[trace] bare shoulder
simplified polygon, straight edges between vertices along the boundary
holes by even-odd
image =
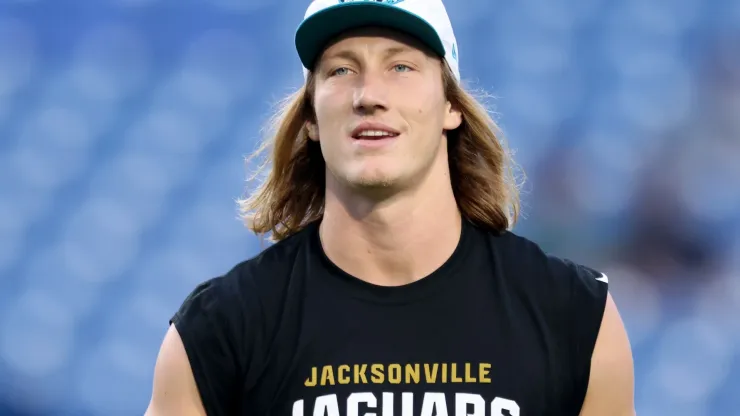
[[[634,397],[634,375],[632,351],[628,337],[617,307],[610,293],[607,298],[601,324],[592,356],[590,374],[587,392],[580,415],[585,416],[635,416]]]
[[[174,325],[170,325],[161,345],[154,370],[154,379],[151,399],[145,414],[147,416],[207,416],[205,412],[182,339]]]
[[[250,389],[256,384],[264,367],[266,346],[276,330],[283,295],[287,289],[295,257],[301,248],[301,238],[293,238],[270,247],[257,255],[234,266],[225,274],[203,281],[189,293],[170,320],[170,325],[161,344],[155,366],[150,403],[146,412],[146,416],[200,416],[232,413],[240,402],[239,391]]]

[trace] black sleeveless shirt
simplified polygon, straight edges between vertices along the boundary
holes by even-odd
[[[578,415],[585,396],[592,354],[607,298],[606,278],[593,269],[543,253],[537,245],[510,232],[492,234],[465,222],[458,248],[443,266],[423,279],[401,287],[378,287],[344,273],[325,256],[318,235],[318,223],[271,247],[222,276],[205,281],[191,293],[171,320],[182,338],[207,415],[342,416],[493,416]]]

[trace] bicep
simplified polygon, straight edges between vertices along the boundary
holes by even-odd
[[[634,378],[633,359],[630,345],[624,325],[612,297],[608,295],[601,324],[592,356],[589,380],[587,391],[580,416],[635,416],[634,401]]]
[[[170,325],[162,343],[155,366],[151,400],[145,416],[207,416],[205,412],[183,342],[174,325]]]

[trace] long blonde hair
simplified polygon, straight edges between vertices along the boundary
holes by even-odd
[[[238,201],[241,216],[248,228],[258,235],[271,234],[272,240],[279,241],[296,233],[312,222],[322,218],[324,205],[326,168],[319,144],[309,139],[306,130],[306,122],[314,119],[312,103],[315,83],[313,75],[309,74],[305,84],[297,91],[284,100],[272,118],[268,137],[249,158],[256,158],[266,155],[251,181],[264,177],[248,198]],[[516,166],[501,138],[500,130],[483,105],[460,85],[446,65],[443,65],[443,85],[448,101],[462,113],[462,124],[456,130],[448,132],[448,152],[452,186],[460,210],[464,218],[479,226],[495,232],[501,232],[511,228],[517,221],[520,211],[519,189],[516,179]]]

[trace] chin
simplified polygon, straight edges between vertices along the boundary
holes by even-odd
[[[398,181],[397,175],[393,175],[387,172],[377,170],[372,172],[363,172],[348,178],[350,183],[353,187],[367,189],[385,189],[393,187]]]
[[[367,189],[387,189],[393,187],[396,181],[391,178],[385,177],[363,177],[353,182],[353,185],[358,188]]]
[[[366,163],[357,163],[338,165],[336,169],[328,169],[337,180],[341,186],[361,192],[365,191],[382,190],[387,191],[400,187],[402,183],[406,182],[403,169],[388,163],[368,163],[368,161],[363,161]]]

